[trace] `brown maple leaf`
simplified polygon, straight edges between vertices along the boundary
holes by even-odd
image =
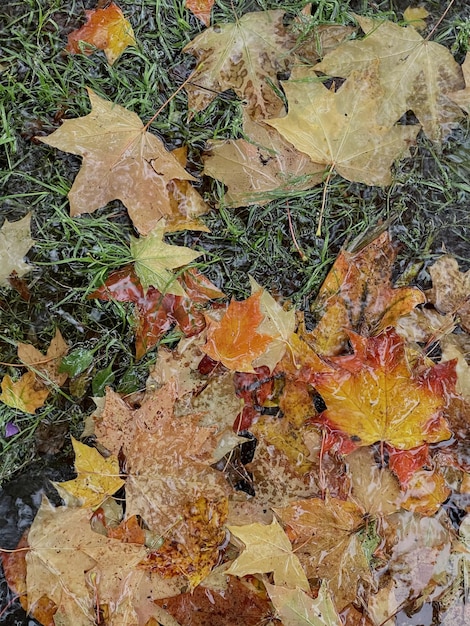
[[[299,557],[307,572],[308,578],[326,579],[338,610],[342,609],[356,598],[357,584],[360,579],[371,583],[370,569],[357,532],[364,526],[364,511],[352,502],[329,498],[324,499],[312,498],[307,500],[298,500],[281,509],[276,507],[275,511],[285,526],[288,535],[291,539],[294,551]]]
[[[60,387],[64,384],[68,377],[68,373],[59,371],[62,358],[68,353],[68,345],[64,340],[58,328],[53,339],[52,339],[46,354],[44,355],[32,345],[18,342],[18,357],[29,369],[39,375],[45,384],[52,383]]]
[[[437,260],[429,269],[433,285],[431,289],[426,292],[427,297],[435,306],[439,312],[445,314],[449,313],[456,314],[462,327],[468,332],[470,332],[470,270],[465,273],[459,271],[459,266],[457,260],[450,255],[444,255]]]
[[[186,87],[188,94],[188,105],[190,110],[201,111],[222,91],[232,88],[239,97],[247,100],[247,108],[251,116],[261,119],[278,114],[283,107],[282,101],[272,88],[268,81],[278,84],[277,73],[287,69],[289,65],[289,53],[296,41],[283,25],[284,11],[280,10],[247,13],[233,23],[224,23],[207,29],[186,46],[183,51],[194,55],[197,60],[197,66],[190,83]]]
[[[118,105],[101,98],[88,88],[92,111],[85,117],[64,121],[61,127],[46,138],[37,137],[43,143],[83,157],[82,166],[69,192],[70,210],[72,216],[92,212],[115,199],[121,200],[128,210],[135,227],[143,234],[149,233],[161,218],[166,218],[171,227],[196,217],[209,209],[203,202],[194,205],[184,197],[178,203],[178,189],[173,196],[170,184],[194,179],[166,149],[157,137],[148,132],[136,114]],[[186,194],[200,195],[191,187],[187,187]]]
[[[221,181],[228,187],[223,200],[226,205],[234,207],[256,204],[262,205],[278,197],[280,192],[285,195],[289,192],[309,189],[322,181],[326,166],[315,163],[305,154],[298,150],[281,136],[275,129],[253,120],[245,113],[243,127],[246,138],[242,139],[210,142],[204,158],[204,174]]]

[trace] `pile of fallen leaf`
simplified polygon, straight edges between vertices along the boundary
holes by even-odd
[[[69,195],[72,216],[92,211],[117,198],[124,203],[140,236],[131,239],[125,264],[89,297],[135,303],[137,357],[144,355],[176,324],[184,336],[172,351],[161,347],[144,391],[123,397],[109,387],[85,425],[84,436],[95,436],[96,448],[74,441],[77,478],[56,485],[65,505],[55,508],[45,500],[16,552],[1,554],[6,577],[28,612],[46,626],[124,625],[366,625],[384,624],[402,609],[417,610],[426,602],[439,601],[439,624],[468,623],[467,583],[470,572],[470,487],[469,426],[470,272],[462,273],[452,256],[443,256],[430,269],[432,288],[428,291],[391,284],[395,250],[386,231],[368,243],[341,252],[312,305],[318,323],[309,330],[300,312],[276,299],[252,279],[249,299],[227,303],[223,293],[189,264],[203,252],[164,243],[165,233],[183,229],[205,230],[201,217],[209,208],[190,183],[183,152],[170,153],[136,115],[89,92],[93,111],[85,117],[66,121],[43,142],[83,157],[83,164]],[[404,155],[420,129],[437,143],[470,106],[461,69],[444,47],[423,39],[413,27],[356,17],[365,35],[349,41],[350,29],[321,27],[301,46],[295,46],[295,25],[284,27],[282,10],[248,14],[234,23],[207,29],[186,47],[199,62],[186,87],[192,112],[206,107],[215,92],[231,88],[246,101],[245,138],[212,145],[203,171],[227,184],[227,201],[234,206],[267,201],[272,190],[304,189],[338,175],[368,184],[389,185],[393,161]],[[50,393],[81,373],[58,330],[45,356],[28,344],[18,344],[18,356],[27,371],[17,380],[4,376],[0,401],[30,414],[42,406]],[[16,224],[5,223],[0,234],[12,260],[1,280],[24,275],[30,266],[20,261],[31,245],[28,216]],[[289,106],[286,116],[277,75],[281,69],[292,73],[282,85]],[[445,509],[448,502],[462,515],[458,533]],[[131,32],[114,13],[113,28],[130,38]],[[420,124],[396,124],[411,109]],[[107,58],[114,63],[125,46]]]

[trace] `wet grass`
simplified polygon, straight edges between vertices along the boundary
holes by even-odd
[[[187,120],[187,100],[183,90],[172,97],[194,66],[194,59],[180,50],[204,28],[184,7],[182,0],[120,0],[119,4],[131,20],[138,42],[111,68],[101,52],[88,57],[64,54],[67,34],[81,24],[84,8],[93,8],[95,1],[55,0],[4,0],[0,9],[1,36],[0,117],[2,121],[1,219],[16,220],[31,211],[35,245],[28,257],[33,269],[26,277],[31,296],[27,303],[14,289],[0,289],[0,347],[2,363],[17,364],[16,342],[29,342],[45,352],[58,326],[71,348],[93,350],[94,362],[84,374],[79,396],[66,391],[55,395],[32,417],[0,404],[0,483],[42,450],[38,427],[65,424],[74,435],[80,434],[84,416],[95,407],[90,398],[93,378],[112,363],[115,385],[129,392],[144,385],[149,364],[155,359],[155,349],[137,364],[133,355],[133,321],[130,306],[87,299],[87,295],[101,282],[110,268],[119,266],[134,231],[123,206],[117,201],[90,216],[69,218],[66,196],[80,165],[80,159],[38,143],[33,137],[48,135],[65,119],[88,114],[90,107],[85,87],[136,112],[145,123],[168,99],[173,98],[150,127],[170,149],[187,145],[190,172],[197,176],[201,170],[201,153],[208,140],[240,136],[242,105],[233,93],[220,94],[206,110]],[[224,206],[222,185],[209,179],[196,184],[214,210],[204,218],[212,233],[188,233],[172,235],[173,242],[197,246],[208,251],[201,269],[230,296],[241,298],[249,294],[248,273],[272,292],[286,297],[306,311],[340,248],[381,221],[390,219],[393,237],[400,242],[398,273],[417,261],[421,262],[420,284],[426,286],[428,265],[445,250],[454,254],[466,270],[470,257],[470,231],[468,218],[470,157],[470,128],[464,122],[440,150],[421,137],[410,158],[398,164],[393,185],[387,189],[373,188],[336,178],[330,184],[321,237],[315,234],[322,201],[321,187],[273,200],[270,204],[233,210]],[[313,4],[316,22],[352,23],[351,11],[399,19],[408,2],[320,1]],[[463,60],[470,32],[470,10],[465,2],[455,2],[433,38],[451,49],[459,62]],[[280,8],[277,1],[243,0],[235,4],[238,18],[249,11]],[[233,21],[232,3],[220,0],[215,4],[213,21]],[[282,7],[293,15],[304,6],[303,0],[287,0]],[[21,428],[17,437],[5,438],[4,427],[12,420]],[[18,375],[18,368],[2,364],[0,374]],[[428,2],[436,19],[442,9],[441,2]]]

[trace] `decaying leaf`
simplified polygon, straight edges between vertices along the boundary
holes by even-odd
[[[442,313],[452,313],[458,316],[458,319],[462,327],[468,332],[470,332],[470,270],[465,273],[460,271],[458,263],[456,259],[449,255],[444,255],[437,260],[429,269],[431,275],[433,287],[426,292],[429,301],[433,303],[438,311]]]
[[[18,277],[23,276],[32,269],[32,266],[25,263],[23,259],[29,250],[35,243],[31,236],[30,226],[31,216],[29,212],[25,217],[15,222],[5,221],[0,229],[0,286],[11,287],[8,278],[14,271]]]
[[[258,328],[265,317],[260,309],[261,303],[261,292],[256,292],[246,300],[240,302],[233,300],[230,304],[220,322],[210,320],[207,332],[207,342],[203,348],[204,352],[216,361],[220,361],[229,369],[241,372],[254,372],[253,362],[263,355],[268,346],[275,337],[259,332]]]
[[[309,584],[301,564],[297,556],[293,553],[292,546],[285,532],[277,521],[273,520],[270,525],[255,523],[244,526],[229,526],[229,530],[233,536],[242,541],[245,546],[244,550],[231,565],[226,573],[241,577],[247,574],[274,572],[274,581],[276,585],[284,585],[291,589],[299,588],[305,591],[309,591]]]
[[[284,11],[280,10],[247,13],[233,23],[224,23],[207,29],[186,46],[183,51],[194,55],[197,60],[197,65],[190,84],[185,87],[188,93],[188,105],[190,110],[197,111],[203,110],[221,91],[233,89],[238,96],[247,101],[247,109],[252,117],[260,119],[279,114],[283,107],[282,102],[269,83],[278,84],[277,73],[288,69],[290,52],[295,42],[283,24]]]
[[[357,584],[360,579],[370,580],[369,565],[362,547],[358,532],[364,525],[364,511],[352,502],[327,497],[325,500],[317,498],[296,501],[281,509],[275,509],[276,513],[286,527],[286,531],[291,540],[294,549],[306,569],[308,578],[326,579],[337,609],[341,610],[356,597]]]
[[[64,340],[58,328],[51,342],[46,354],[44,355],[30,344],[18,343],[18,357],[24,364],[34,372],[39,373],[44,383],[52,383],[58,386],[63,386],[69,375],[65,372],[60,372],[59,369],[62,357],[66,355],[68,351],[68,345]]]
[[[376,114],[378,105],[384,97],[384,92],[379,80],[378,62],[371,62],[364,70],[352,72],[344,84],[335,93],[326,88],[315,71],[307,67],[295,68],[289,81],[282,83],[289,103],[289,113],[284,117],[266,120],[300,151],[309,155],[313,162],[327,167],[349,180],[372,185],[387,186],[392,180],[390,169],[395,160],[406,155],[419,130],[419,126],[393,126],[396,119],[388,123],[378,124]]]
[[[389,326],[395,326],[399,319],[427,300],[419,289],[411,287],[394,288],[391,283],[393,266],[396,256],[396,248],[391,244],[389,233],[385,231],[367,245],[355,252],[341,251],[320,289],[312,308],[321,316],[319,322],[312,332],[304,337],[319,354],[331,356],[343,352],[346,347],[348,339],[347,330],[350,329],[360,334],[366,335],[377,334]]]
[[[163,241],[166,226],[158,224],[147,236],[137,238],[131,237],[130,247],[135,266],[135,271],[146,294],[150,286],[155,287],[162,295],[167,293],[182,296],[186,295],[180,283],[176,281],[176,277],[169,270],[178,268],[190,263],[200,256],[202,252],[196,252],[186,247],[169,245]]]
[[[252,204],[262,205],[278,197],[281,192],[284,196],[290,192],[308,189],[318,184],[323,180],[325,169],[323,165],[317,164],[287,141],[274,129],[260,122],[256,122],[244,114],[244,132],[247,138],[243,139],[210,142],[204,161],[204,173],[224,183],[227,187],[223,202],[232,207],[245,206]]]
[[[42,596],[50,598],[56,604],[55,622],[68,626],[91,626],[96,623],[96,611],[111,609],[109,625],[114,626],[125,623],[137,623],[137,611],[150,611],[150,615],[154,614],[148,600],[170,596],[181,591],[181,582],[166,581],[154,574],[138,568],[138,564],[147,554],[144,546],[109,539],[93,531],[90,525],[91,512],[85,508],[61,507],[55,508],[44,500],[29,532],[28,541],[31,550],[26,555],[28,607],[35,605]]]
[[[459,108],[447,95],[464,87],[460,68],[447,48],[441,45],[422,38],[412,26],[402,27],[389,21],[380,21],[356,15],[356,19],[366,35],[362,40],[345,42],[327,55],[314,69],[333,76],[350,77],[358,71],[364,71],[377,59],[379,85],[382,90],[382,96],[373,115],[379,124],[389,125],[394,123],[409,110],[413,111],[427,136],[434,141],[438,141],[447,135],[455,122],[462,117]]]
[[[465,88],[448,94],[451,100],[454,102],[470,116],[470,54],[467,53],[465,60],[462,66],[462,70],[465,81]]]
[[[125,481],[121,478],[118,459],[114,456],[105,458],[94,448],[81,443],[72,437],[72,442],[75,454],[75,469],[78,475],[75,479],[64,482],[55,483],[79,500],[81,506],[92,508],[98,507],[108,496],[112,495],[124,485]]]
[[[291,589],[277,585],[272,585],[266,582],[265,583],[269,596],[282,620],[283,626],[341,626],[342,622],[331,599],[326,583],[322,583],[317,597],[313,599],[300,589]]]
[[[95,48],[104,50],[109,64],[113,65],[128,46],[136,44],[135,38],[131,24],[124,16],[121,9],[112,1],[105,7],[85,11],[87,22],[79,29],[74,31],[68,35],[68,43],[66,50],[73,54],[83,52],[88,55],[93,53]],[[85,43],[82,47],[81,42]]]
[[[164,216],[169,224],[185,222],[189,218],[198,216],[187,212],[187,208],[192,209],[192,204],[176,194],[177,208],[173,206],[172,192],[169,186],[172,181],[188,181],[194,179],[165,148],[157,137],[148,132],[136,114],[118,105],[101,98],[88,88],[92,111],[85,117],[64,121],[61,127],[46,138],[38,137],[43,143],[83,157],[82,166],[69,192],[70,210],[72,216],[92,212],[115,199],[122,200],[135,226],[141,234],[148,234]]]
[[[315,387],[325,401],[327,410],[321,415],[337,428],[351,435],[358,446],[367,446],[379,441],[386,442],[401,450],[414,448],[422,444],[445,440],[452,436],[442,412],[455,388],[455,364],[450,362],[419,370],[415,364],[415,374],[406,359],[404,342],[392,328],[373,338],[365,338],[350,332],[350,340],[354,354],[330,358],[331,367],[330,371],[320,371],[313,376]]]
[[[5,375],[1,383],[2,392],[0,395],[0,401],[9,406],[28,413],[33,413],[39,408],[43,406],[46,399],[49,394],[49,390],[44,385],[36,376],[33,372],[29,371],[21,376],[18,380],[14,381],[9,375]]]

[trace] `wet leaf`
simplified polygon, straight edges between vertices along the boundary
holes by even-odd
[[[403,14],[404,20],[412,26],[418,31],[422,31],[426,28],[426,24],[425,20],[429,15],[428,11],[422,6],[414,7],[409,6],[405,10]]]
[[[194,215],[191,204],[183,196],[175,203],[169,185],[173,180],[181,181],[194,180],[164,146],[157,137],[148,132],[136,114],[118,105],[101,98],[88,88],[92,111],[87,116],[64,121],[61,127],[47,137],[37,137],[43,143],[83,157],[82,166],[69,193],[70,211],[72,216],[93,212],[114,199],[120,199],[126,207],[137,230],[143,234],[149,233],[163,217],[167,218],[168,227],[201,215],[200,204]]]
[[[339,611],[356,598],[358,581],[362,579],[366,581],[370,580],[369,565],[362,547],[358,532],[364,525],[364,511],[352,502],[327,497],[324,501],[318,498],[294,501],[282,509],[276,508],[275,512],[286,527],[286,531],[291,539],[293,548],[306,569],[307,578],[326,579],[336,607]]]
[[[275,129],[251,120],[245,112],[243,129],[246,138],[240,139],[210,142],[204,160],[204,173],[224,183],[228,187],[223,199],[226,205],[234,207],[256,204],[262,205],[282,195],[286,195],[290,192],[308,189],[322,182],[324,177],[325,167],[315,163],[305,154],[298,150],[281,136]]]
[[[158,600],[157,604],[163,607],[173,616],[181,626],[207,626],[213,623],[216,618],[221,626],[259,626],[270,614],[271,606],[268,600],[261,594],[257,593],[242,581],[232,577],[224,577],[228,579],[223,589],[216,589],[206,586],[206,581],[190,593],[184,593],[174,597]]]
[[[72,437],[72,442],[75,454],[75,469],[78,477],[70,481],[55,483],[79,500],[81,506],[93,508],[97,507],[105,500],[107,496],[112,495],[124,485],[125,481],[121,479],[118,459],[114,456],[105,458],[94,448],[83,444]]]
[[[0,401],[11,407],[27,413],[33,413],[39,408],[43,406],[46,399],[49,394],[49,390],[39,381],[33,372],[28,372],[20,377],[18,380],[14,381],[9,375],[5,375],[2,380],[1,385],[2,392],[0,395]]]
[[[297,588],[308,591],[310,587],[304,571],[297,556],[293,552],[291,544],[283,529],[277,521],[273,520],[270,525],[255,523],[242,526],[228,526],[232,536],[242,541],[245,546],[244,550],[230,566],[226,573],[241,577],[247,574],[266,573],[273,572],[275,585],[284,585],[289,588],[293,589]]]
[[[411,287],[402,287],[394,288],[391,281],[393,265],[396,257],[396,249],[391,243],[389,234],[386,230],[371,242],[356,252],[341,251],[325,280],[313,305],[314,310],[318,311],[321,316],[318,324],[312,332],[305,337],[319,354],[334,355],[341,353],[346,348],[348,340],[347,329],[366,335],[375,335],[389,326],[395,326],[398,320],[427,299],[419,289]]]
[[[6,219],[0,229],[0,286],[11,287],[8,279],[11,273],[15,272],[17,277],[21,277],[31,270],[32,266],[25,263],[23,259],[35,242],[31,237],[30,225],[31,217],[31,213],[28,213],[25,217],[15,222],[10,222]]]
[[[315,373],[312,382],[325,401],[327,410],[321,415],[341,431],[352,435],[357,446],[367,446],[379,441],[383,441],[400,450],[414,448],[424,443],[431,443],[448,439],[452,435],[442,414],[455,387],[455,368],[452,362],[424,368],[420,371],[415,367],[413,372],[406,358],[404,342],[392,328],[373,338],[365,338],[350,332],[350,339],[354,354],[330,358],[331,370]]]
[[[190,10],[206,27],[209,27],[210,21],[211,10],[214,4],[214,0],[186,0],[186,8]]]
[[[404,497],[401,503],[402,508],[422,515],[431,516],[435,514],[440,508],[443,502],[447,500],[451,492],[440,472],[436,470],[423,470],[414,473],[408,482]]]
[[[303,591],[299,589],[290,589],[277,585],[273,585],[265,583],[269,596],[274,605],[279,616],[282,620],[283,626],[341,626],[342,622],[329,595],[326,584],[321,585],[317,598],[313,599]]]
[[[209,320],[209,325],[207,333],[207,342],[203,348],[204,352],[216,361],[220,361],[229,369],[241,372],[254,372],[253,362],[263,355],[274,336],[258,332],[258,328],[265,317],[261,311],[261,292],[256,292],[246,300],[240,302],[232,300],[220,322]]]
[[[394,122],[380,124],[376,122],[376,111],[385,94],[379,82],[378,63],[368,63],[367,69],[353,72],[342,86],[335,92],[326,88],[312,69],[305,67],[295,68],[289,81],[282,83],[289,105],[288,115],[266,121],[275,128],[300,151],[308,154],[314,163],[319,164],[337,173],[348,180],[373,185],[385,186],[392,182],[391,167],[395,160],[408,154],[408,147],[413,144],[419,130],[419,126],[393,126]]]
[[[140,359],[147,351],[154,347],[163,336],[176,324],[181,331],[188,337],[200,333],[206,326],[203,309],[212,299],[226,297],[208,279],[194,268],[190,268],[182,273],[177,280],[186,296],[182,297],[167,293],[163,295],[156,289],[149,287],[146,294],[132,266],[130,265],[110,274],[104,285],[90,295],[89,298],[99,298],[106,301],[114,299],[119,302],[131,302],[135,304],[134,312],[136,319],[136,358]]]
[[[30,549],[26,556],[28,607],[32,606],[43,596],[50,598],[58,608],[54,622],[69,626],[90,626],[95,623],[96,611],[113,606],[113,623],[138,622],[136,610],[150,610],[146,598],[155,599],[178,593],[181,589],[176,590],[173,581],[167,581],[136,567],[146,554],[146,549],[142,546],[110,539],[93,531],[90,526],[91,512],[84,508],[53,507],[44,500],[27,537]]]
[[[151,285],[163,294],[168,293],[181,296],[186,295],[180,283],[176,281],[175,275],[169,271],[190,263],[200,256],[202,252],[196,252],[186,247],[169,245],[163,241],[165,230],[164,225],[158,225],[146,236],[140,237],[139,239],[132,237],[130,244],[131,254],[134,260],[135,271],[146,294]]]
[[[356,19],[366,35],[362,40],[344,42],[328,55],[314,68],[331,76],[352,77],[358,71],[366,71],[376,60],[378,64],[378,81],[383,94],[372,116],[381,124],[389,125],[394,123],[409,110],[413,111],[427,136],[434,141],[439,141],[449,133],[452,126],[461,116],[460,110],[449,98],[447,94],[463,88],[463,82],[460,68],[447,48],[441,45],[422,38],[412,26],[403,27],[386,20],[380,21],[356,15]]]
[[[183,51],[194,55],[198,63],[192,78],[192,84],[185,87],[188,94],[188,108],[196,112],[202,110],[221,92],[232,88],[241,99],[247,100],[247,109],[251,117],[261,119],[278,114],[283,107],[282,102],[270,85],[269,80],[276,85],[278,72],[285,70],[289,67],[289,53],[295,42],[283,24],[284,10],[249,12],[233,23],[223,23],[207,29],[186,46]]]
[[[113,383],[115,379],[115,375],[113,371],[113,367],[114,359],[107,367],[97,372],[94,376],[92,380],[92,392],[94,397],[98,397],[104,395],[105,388]]]
[[[61,369],[61,364],[68,351],[68,345],[64,340],[58,328],[50,344],[45,356],[30,344],[18,343],[18,357],[29,369],[39,375],[45,384],[52,383],[60,387],[64,384],[68,377],[68,373]]]
[[[449,98],[454,102],[470,116],[470,54],[467,53],[465,60],[461,67],[465,81],[465,88],[453,92],[448,94]]]
[[[470,332],[470,270],[465,273],[460,271],[458,263],[456,259],[449,255],[444,255],[437,260],[429,269],[433,285],[431,289],[426,292],[429,301],[433,303],[438,311],[442,313],[452,313],[458,316],[459,324],[468,332]]]
[[[67,51],[73,54],[77,54],[83,52],[88,55],[94,53],[94,47],[104,51],[109,64],[113,65],[128,46],[137,45],[131,24],[124,16],[120,8],[112,1],[104,8],[98,8],[85,11],[87,21],[81,28],[70,33],[68,37]],[[81,41],[89,45],[81,45]]]
[[[93,352],[84,348],[76,348],[64,357],[62,359],[58,369],[59,373],[64,373],[73,378],[84,372],[93,362]]]

